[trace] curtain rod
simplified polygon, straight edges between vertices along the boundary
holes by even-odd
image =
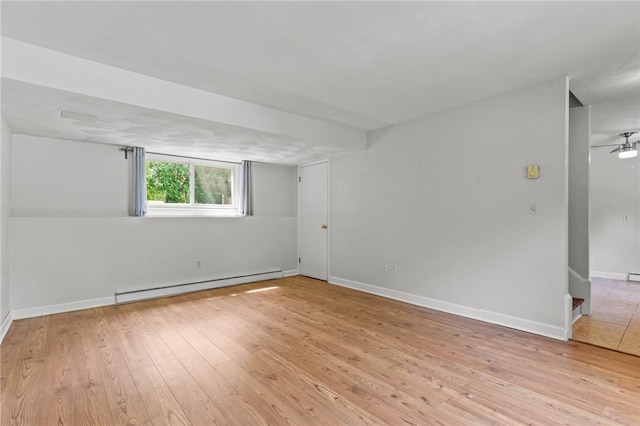
[[[173,157],[188,159],[198,160],[211,161],[223,163],[234,164],[241,164],[240,162],[236,162],[220,160],[207,158],[197,157],[186,156],[182,155],[169,154],[147,151],[145,152],[148,154]],[[127,153],[132,151],[134,147],[121,147],[120,150],[125,152],[125,159],[127,159]]]

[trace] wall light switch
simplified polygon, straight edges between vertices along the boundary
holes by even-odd
[[[538,179],[539,177],[539,165],[528,165],[527,168],[527,178],[530,179]]]
[[[529,209],[529,214],[533,215],[537,215],[539,211],[539,208],[536,202],[530,202]]]

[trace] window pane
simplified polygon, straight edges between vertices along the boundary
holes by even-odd
[[[211,204],[228,205],[232,204],[232,176],[231,169],[227,168],[221,168],[195,165],[195,204]]]
[[[189,204],[189,166],[185,164],[148,160],[146,164],[147,200],[153,202]]]

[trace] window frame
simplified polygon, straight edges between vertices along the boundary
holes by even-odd
[[[147,199],[147,210],[150,216],[237,216],[239,207],[239,193],[240,165],[239,163],[174,156],[166,154],[147,154],[144,161],[156,161],[161,162],[183,164],[189,166],[189,203],[155,203]],[[195,204],[195,166],[201,166],[230,169],[231,171],[231,184],[232,204]]]

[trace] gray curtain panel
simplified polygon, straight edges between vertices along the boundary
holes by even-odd
[[[252,216],[253,212],[252,167],[252,161],[242,161],[241,181],[239,209],[239,214],[243,216]]]
[[[129,216],[143,216],[147,213],[146,190],[146,177],[145,170],[146,166],[145,161],[145,149],[140,147],[133,147],[131,154],[131,184],[129,210]]]

